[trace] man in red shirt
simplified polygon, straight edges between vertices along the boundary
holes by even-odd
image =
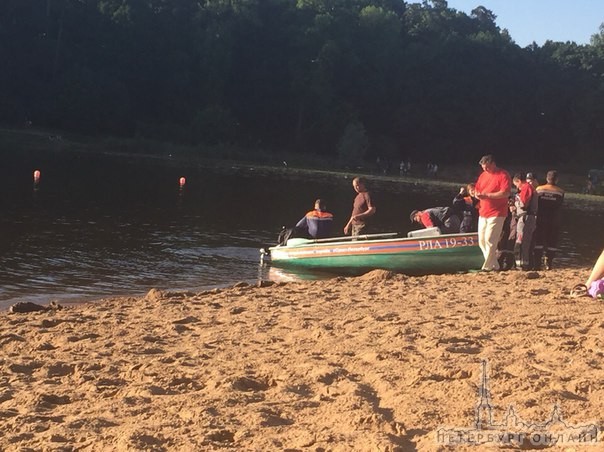
[[[508,213],[508,198],[511,192],[511,179],[508,172],[497,167],[494,157],[490,155],[484,155],[479,162],[483,170],[476,183],[476,197],[480,200],[479,207],[478,240],[485,259],[482,269],[486,271],[496,271],[500,269],[497,257],[497,244],[501,235],[505,219]]]

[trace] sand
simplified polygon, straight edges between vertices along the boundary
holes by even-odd
[[[361,277],[255,286],[240,283],[231,288],[194,293],[168,293],[153,289],[143,298],[117,298],[44,312],[0,314],[0,450],[298,450],[302,451],[447,450],[442,429],[458,428],[470,433],[498,431],[475,426],[482,382],[486,379],[493,424],[502,421],[510,406],[525,423],[543,423],[556,414],[569,426],[585,429],[593,423],[600,425],[604,416],[604,303],[588,298],[570,298],[567,290],[587,277],[588,269],[564,269],[547,272],[511,272],[415,277],[375,271]],[[502,444],[492,441],[477,446],[463,445],[455,450],[497,450]],[[568,442],[548,450],[581,450],[584,444]],[[533,448],[527,438],[520,436],[507,447]],[[588,450],[604,450],[604,438],[595,435],[596,447]]]

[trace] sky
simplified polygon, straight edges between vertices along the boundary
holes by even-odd
[[[540,47],[548,40],[564,42],[573,41],[579,44],[589,44],[592,35],[599,33],[599,27],[604,21],[604,0],[448,0],[448,6],[468,14],[478,6],[483,6],[491,11],[497,16],[496,24],[502,29],[506,28],[514,41],[521,47],[525,47],[535,41]]]

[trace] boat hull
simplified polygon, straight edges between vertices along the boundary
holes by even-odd
[[[373,269],[384,269],[414,275],[448,273],[481,269],[484,259],[478,244],[477,234],[456,234],[417,238],[394,238],[378,240],[352,240],[323,243],[309,242],[293,246],[280,246],[270,248],[271,261],[274,265],[292,268],[320,269],[347,274],[360,274]]]

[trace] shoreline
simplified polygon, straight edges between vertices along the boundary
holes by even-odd
[[[438,178],[426,177],[422,174],[413,174],[409,176],[400,176],[396,174],[375,174],[371,162],[357,171],[340,167],[334,160],[317,161],[317,156],[310,155],[305,158],[303,154],[286,154],[285,158],[294,157],[295,161],[284,167],[282,161],[284,156],[264,151],[251,150],[252,159],[248,161],[237,158],[221,158],[210,154],[218,152],[217,149],[228,150],[229,146],[217,146],[216,149],[203,150],[190,146],[144,140],[128,139],[80,137],[82,143],[66,138],[54,143],[29,143],[29,148],[26,142],[20,143],[30,150],[53,152],[69,152],[127,158],[136,158],[184,164],[195,164],[203,168],[218,168],[222,170],[243,169],[265,171],[272,174],[291,174],[297,176],[315,175],[351,178],[361,175],[378,182],[391,183],[421,184],[430,186],[458,188],[473,180],[473,176],[480,172],[475,164],[459,165],[443,165],[444,170]],[[604,209],[604,196],[583,194],[575,191],[567,191],[566,198],[591,206],[598,206]],[[25,130],[0,128],[0,132],[38,138],[57,133],[40,130]],[[575,172],[565,173],[560,169],[562,183],[565,175],[570,178],[567,185],[573,186],[577,185],[582,189],[584,176]],[[149,144],[154,148],[153,152],[130,152],[114,149],[117,147],[132,148]],[[513,164],[510,168],[504,167],[511,175],[520,168]],[[539,170],[542,176],[548,169],[531,167],[533,171]],[[312,165],[321,167],[332,166],[330,170],[320,169]],[[562,165],[549,165],[560,168]],[[274,163],[267,163],[267,159]],[[442,174],[447,175],[444,179]],[[565,188],[564,183],[560,185]]]
[[[570,298],[568,289],[588,276],[588,267],[537,272],[510,272],[410,277],[377,270],[359,277],[317,281],[268,284],[261,288],[240,282],[229,288],[195,292],[163,292],[152,288],[145,297],[121,297],[45,312],[22,314],[0,313],[0,429],[0,449],[56,447],[83,450],[253,450],[286,449],[307,450],[435,450],[444,447],[438,443],[437,432],[442,426],[473,429],[483,362],[488,361],[488,381],[494,420],[501,421],[510,405],[523,421],[544,422],[556,404],[567,425],[602,424],[604,409],[604,343],[602,339],[604,303],[588,298]],[[476,446],[461,446],[458,450],[476,450]],[[569,450],[560,445],[548,450]]]
[[[253,171],[257,173],[266,173],[282,175],[284,177],[300,178],[319,177],[331,177],[352,178],[358,173],[335,170],[331,171],[311,168],[299,168],[291,166],[286,168],[258,163],[244,162],[229,160],[218,160],[206,159],[188,154],[174,157],[159,153],[162,143],[155,143],[157,153],[145,154],[132,154],[115,150],[100,150],[104,140],[100,139],[89,147],[77,148],[77,142],[70,141],[68,137],[59,142],[55,141],[51,144],[46,141],[47,132],[42,131],[11,131],[16,135],[36,135],[43,147],[36,150],[48,152],[72,152],[108,155],[128,159],[144,159],[157,160],[159,164],[181,164],[187,162],[201,166],[213,167],[218,164],[222,171]],[[456,190],[462,184],[446,180],[415,177],[399,177],[395,175],[370,175],[366,176],[377,183],[392,186],[403,184],[438,187],[449,187]],[[585,195],[572,193],[567,193],[567,205],[572,205],[573,209],[589,208],[604,212],[604,196]],[[85,300],[93,300],[102,296],[93,295],[84,297]],[[45,304],[51,301],[55,296],[47,296]],[[1,303],[8,308],[13,300]],[[44,296],[36,296],[36,300],[41,300]],[[127,294],[124,296],[136,296],[137,294]],[[5,133],[12,132],[3,129]],[[78,299],[76,295],[71,299]]]

